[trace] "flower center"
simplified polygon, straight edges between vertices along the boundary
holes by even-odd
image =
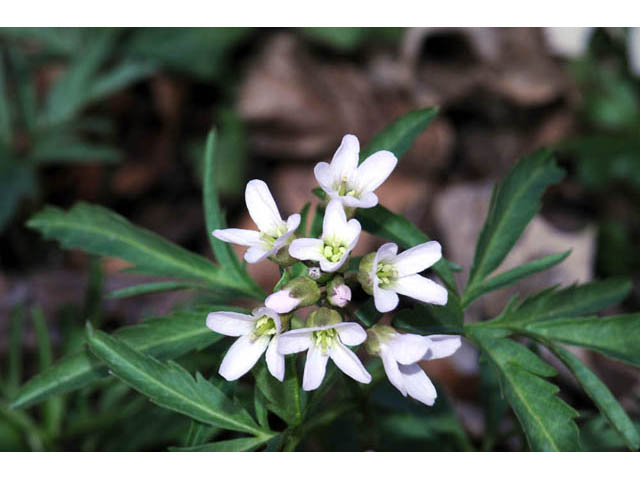
[[[393,279],[397,277],[397,273],[392,264],[387,263],[383,263],[381,262],[377,264],[376,275],[380,282],[380,286],[385,286],[390,284]]]
[[[266,315],[257,318],[252,335],[253,340],[265,335],[271,336],[277,334],[277,328],[274,319]]]
[[[271,247],[273,247],[275,241],[283,235],[287,233],[287,228],[285,224],[281,224],[283,225],[278,226],[275,232],[275,236],[272,236],[264,232],[260,231],[260,239]]]
[[[356,190],[354,189],[348,184],[346,180],[342,180],[342,182],[338,185],[337,189],[339,197],[340,196],[348,196],[357,197]]]
[[[337,262],[341,260],[343,256],[346,252],[346,247],[340,244],[325,244],[323,250],[323,254],[327,260],[333,262]]]
[[[313,331],[313,339],[315,344],[317,348],[320,348],[323,353],[327,354],[328,350],[334,346],[338,341],[338,333],[336,329],[326,329],[326,330]]]

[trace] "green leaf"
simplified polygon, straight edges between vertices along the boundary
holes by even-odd
[[[546,339],[579,346],[594,350],[615,359],[635,366],[640,368],[640,313],[606,317],[588,317],[556,318],[529,324],[519,331],[524,334],[532,335]]]
[[[255,450],[272,438],[272,436],[264,435],[263,436],[247,437],[210,443],[189,447],[173,447],[169,450],[176,452],[246,452]]]
[[[6,86],[5,62],[0,56],[0,142],[1,142],[7,145],[11,144],[12,136],[11,107],[9,95]]]
[[[374,299],[371,297],[365,301],[355,313],[356,318],[362,322],[366,327],[372,327],[382,318],[383,314],[376,309]]]
[[[223,268],[226,274],[233,277],[237,282],[243,284],[245,290],[252,292],[252,296],[259,298],[264,298],[264,292],[249,276],[244,266],[240,262],[229,244],[216,238],[211,234],[214,230],[226,227],[219,203],[218,197],[216,171],[217,163],[217,136],[214,129],[208,134],[204,157],[203,201],[204,203],[207,233],[214,255]]]
[[[24,306],[18,306],[13,308],[10,314],[8,357],[8,365],[7,386],[10,391],[15,390],[20,384],[23,372],[23,360],[22,356],[23,352],[24,311]]]
[[[563,253],[549,255],[521,265],[487,279],[480,284],[465,291],[461,303],[464,308],[472,303],[475,299],[492,291],[514,283],[522,278],[553,267],[563,261],[572,251],[569,250]]]
[[[395,316],[392,323],[394,327],[414,333],[422,335],[443,334],[461,334],[464,320],[461,307],[456,296],[450,296],[446,305],[442,306],[422,304],[418,303],[411,309],[405,309],[398,312]]]
[[[368,209],[359,209],[356,214],[356,218],[360,221],[363,229],[372,234],[393,242],[398,244],[401,249],[407,249],[422,243],[428,242],[430,239],[412,223],[403,216],[395,214],[390,211],[381,205]],[[440,278],[446,285],[450,293],[455,293],[457,289],[453,274],[446,260],[443,258],[430,268],[437,273]]]
[[[152,63],[148,62],[126,60],[116,66],[111,68],[105,73],[94,80],[87,94],[86,102],[93,102],[101,100],[149,76],[154,73],[155,67]]]
[[[508,330],[496,330],[485,327],[485,324],[471,324],[466,327],[467,336],[477,345],[499,374],[504,395],[514,411],[525,433],[530,448],[535,451],[581,451],[578,429],[574,420],[579,414],[557,396],[558,387],[543,378],[557,374],[554,369],[521,344],[504,337],[508,334]]]
[[[540,208],[542,195],[549,185],[559,182],[564,177],[564,171],[557,167],[550,151],[539,150],[534,153],[521,159],[506,178],[497,184],[493,191],[488,213],[482,230],[477,241],[475,254],[466,289],[473,289],[498,267],[521,235],[527,225]]]
[[[438,112],[438,107],[430,107],[428,108],[414,110],[398,118],[392,123],[380,132],[376,134],[373,138],[361,152],[360,157],[360,161],[362,161],[372,154],[380,150],[387,150],[392,152],[399,158],[407,152],[415,140],[435,118]]]
[[[188,416],[195,420],[221,428],[261,435],[263,431],[250,416],[248,412],[232,401],[216,386],[197,373],[195,379],[183,367],[171,361],[167,363],[157,360],[153,357],[136,351],[120,340],[101,331],[94,331],[88,324],[87,333],[88,343],[93,353],[106,363],[114,375],[158,405]]]
[[[289,425],[299,425],[302,420],[302,410],[301,397],[296,368],[295,356],[288,356],[286,359],[286,372],[284,381],[280,382],[271,375],[265,365],[261,363],[252,370],[256,379],[256,386],[265,398],[267,408],[277,415]]]
[[[222,336],[213,332],[205,326],[205,319],[208,311],[244,311],[233,307],[223,306],[211,306],[205,311],[192,311],[174,312],[166,316],[154,318],[138,325],[120,328],[114,332],[113,336],[129,345],[139,352],[149,354],[161,359],[170,359],[177,358],[190,351],[204,348],[220,340]],[[84,387],[101,378],[107,376],[107,366],[86,350],[63,358],[44,371],[35,376],[22,386],[12,404],[13,408],[25,408],[39,403],[53,395],[69,392]]]
[[[55,83],[48,96],[42,121],[47,127],[65,122],[86,106],[92,81],[98,70],[110,55],[117,39],[117,31],[110,29],[99,29],[78,55],[74,58],[61,78]]]
[[[179,290],[190,289],[202,289],[206,288],[204,285],[195,283],[177,282],[168,281],[166,282],[154,282],[141,284],[123,288],[110,292],[107,296],[110,298],[123,298],[146,294]]]
[[[31,312],[37,341],[39,369],[40,372],[45,371],[53,362],[53,355],[49,332],[43,312],[39,307],[34,307]],[[48,399],[43,406],[42,412],[45,429],[49,435],[54,436],[58,435],[59,433],[63,415],[64,405],[62,398],[57,397]]]
[[[41,232],[47,238],[58,240],[63,248],[77,248],[99,255],[117,257],[134,264],[136,273],[168,276],[204,282],[208,287],[245,293],[255,296],[253,292],[247,292],[245,284],[228,275],[217,266],[203,257],[190,252],[145,229],[135,226],[123,217],[105,208],[81,202],[67,212],[52,206],[47,207],[29,220],[27,225]]]
[[[586,366],[574,355],[567,350],[548,342],[546,345],[571,371],[583,388],[587,394],[593,401],[606,419],[623,440],[630,450],[637,450],[640,446],[640,434],[633,423],[619,403],[604,383]]]
[[[488,323],[503,328],[518,328],[538,321],[551,320],[555,318],[567,317],[590,314],[616,304],[623,300],[629,293],[632,285],[628,279],[620,278],[614,278],[570,287],[558,290],[554,288],[544,290],[539,293],[524,300],[519,306],[508,308],[498,317]]]
[[[33,194],[36,188],[36,179],[33,169],[28,166],[15,163],[7,158],[8,152],[4,151],[0,143],[0,233],[11,219],[19,205],[21,199],[29,196]]]
[[[33,148],[29,153],[29,161],[34,163],[43,164],[55,163],[74,164],[105,163],[114,163],[119,161],[121,157],[121,152],[112,146],[87,142],[78,133],[72,132],[60,132],[59,129],[52,129],[52,131],[46,135],[37,137]]]

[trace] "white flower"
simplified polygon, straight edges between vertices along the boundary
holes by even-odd
[[[275,254],[282,248],[287,245],[301,221],[300,214],[293,214],[289,216],[286,222],[282,219],[277,206],[266,183],[260,180],[252,180],[246,185],[245,196],[245,201],[251,217],[260,231],[231,228],[227,229],[217,229],[213,231],[213,235],[220,240],[249,247],[244,256],[245,260],[249,263],[255,263]]]
[[[330,357],[338,368],[352,378],[362,383],[371,383],[371,376],[366,370],[355,353],[344,345],[352,346],[359,345],[366,340],[366,333],[362,327],[356,323],[350,322],[336,322],[332,321],[324,324],[310,322],[313,326],[289,331],[281,335],[278,348],[281,354],[290,354],[308,350],[303,377],[303,389],[307,391],[318,389],[325,375],[327,362]],[[340,318],[337,312],[322,308],[310,314],[310,318],[317,313],[321,315],[331,315],[331,319]]]
[[[285,370],[284,356],[278,352],[278,346],[282,325],[279,315],[274,311],[264,306],[255,310],[252,315],[230,312],[212,312],[207,315],[206,326],[210,329],[223,335],[239,337],[229,349],[222,362],[219,369],[220,375],[229,381],[236,380],[250,370],[266,350],[266,362],[271,375],[283,382]]]
[[[557,55],[570,58],[574,58],[582,56],[586,53],[591,35],[595,29],[592,27],[544,27],[543,32],[548,45],[553,53]]]
[[[289,253],[292,257],[302,260],[310,260],[319,262],[322,270],[326,272],[334,272],[342,266],[357,243],[361,230],[361,224],[355,219],[347,221],[346,214],[342,205],[338,200],[331,200],[327,206],[323,221],[323,231],[320,239],[310,238],[294,239],[289,248]]]
[[[455,353],[461,345],[460,337],[456,335],[439,335],[423,336],[411,334],[399,334],[393,328],[385,326],[376,326],[369,330],[369,338],[367,342],[368,351],[381,357],[386,374],[390,382],[406,397],[407,395],[429,406],[434,404],[437,395],[434,385],[417,362],[447,357]]]
[[[389,176],[397,164],[397,158],[393,153],[383,150],[374,153],[366,159],[358,166],[360,149],[359,142],[356,136],[349,134],[343,137],[341,144],[335,153],[330,164],[323,162],[318,163],[314,169],[315,176],[322,189],[327,193],[332,200],[336,199],[342,202],[345,207],[360,208],[371,208],[378,204],[378,198],[374,192]]]
[[[291,296],[289,290],[283,289],[268,296],[265,300],[265,306],[279,313],[287,313],[297,308],[302,299]]]
[[[405,295],[426,303],[445,305],[447,301],[447,290],[433,281],[417,274],[434,264],[441,258],[441,245],[437,242],[431,241],[416,246],[397,255],[398,246],[393,243],[387,243],[381,246],[375,254],[370,254],[361,261],[358,277],[363,287],[368,293],[373,295],[376,309],[380,312],[388,312],[394,310],[399,302],[398,294]]]

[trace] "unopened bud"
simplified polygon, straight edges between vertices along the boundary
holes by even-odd
[[[326,307],[322,307],[310,314],[307,319],[307,327],[314,327],[331,325],[339,323],[342,321],[342,317],[337,311],[330,309]]]
[[[336,276],[327,284],[327,299],[331,305],[342,308],[350,301],[352,296],[350,288],[346,285],[342,276]]]
[[[364,256],[361,260],[359,265],[359,269],[357,274],[357,278],[365,292],[369,294],[369,295],[373,295],[373,280],[371,277],[371,272],[376,253],[372,252]]]
[[[282,289],[268,296],[265,301],[265,305],[270,308],[279,313],[287,313],[297,308],[312,305],[320,299],[321,293],[319,288],[315,282],[307,277],[297,277],[291,281]]]
[[[365,343],[365,347],[368,354],[373,355],[378,355],[381,348],[381,344],[389,341],[397,333],[395,329],[389,326],[383,325],[375,325],[375,326],[367,330],[367,339]]]

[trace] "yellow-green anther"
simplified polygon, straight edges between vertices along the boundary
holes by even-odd
[[[340,261],[343,256],[346,252],[346,247],[342,246],[337,246],[329,245],[325,245],[323,249],[323,254],[328,260],[332,262],[336,262]]]
[[[376,274],[382,285],[386,285],[390,284],[392,279],[396,276],[397,273],[394,268],[393,265],[389,264],[379,263],[376,270]]]
[[[264,315],[259,317],[255,324],[252,336],[254,339],[265,335],[275,335],[277,332],[275,321],[270,316]]]
[[[337,330],[332,328],[332,329],[321,330],[313,332],[313,336],[314,342],[317,348],[321,349],[324,354],[327,354],[329,349],[333,348],[333,345],[337,343],[338,339],[338,334]]]

